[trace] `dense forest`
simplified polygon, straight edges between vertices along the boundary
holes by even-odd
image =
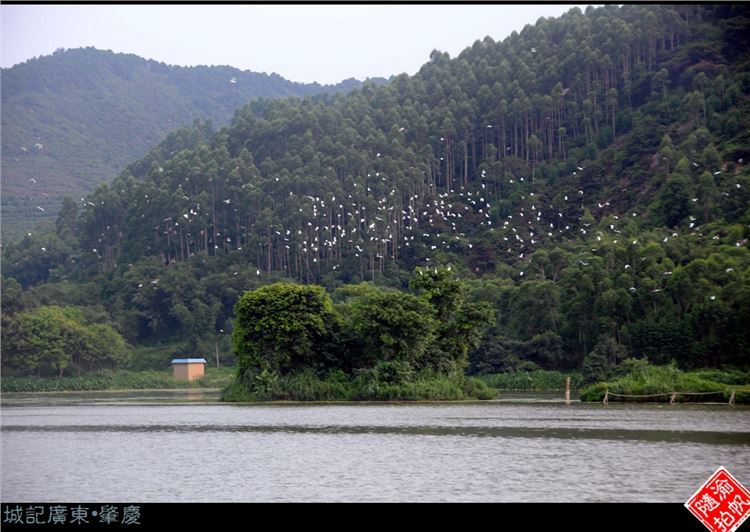
[[[361,83],[351,78],[336,85],[302,84],[287,80],[278,75],[244,71],[228,66],[178,67],[126,54],[89,48],[58,51],[2,70],[2,204],[3,238],[5,242],[20,236],[42,220],[53,223],[66,192],[77,199],[90,192],[101,182],[110,180],[174,129],[190,124],[197,118],[210,121],[218,127],[228,123],[236,109],[257,97],[301,96],[350,90]]]
[[[53,231],[31,233],[3,249],[3,369],[10,372],[59,372],[61,362],[31,362],[22,342],[34,342],[55,323],[78,322],[80,336],[90,327],[109,326],[133,346],[168,345],[176,352],[228,352],[235,304],[243,292],[281,281],[321,285],[332,293],[375,286],[411,293],[416,271],[449,271],[460,282],[466,303],[491,307],[493,317],[467,355],[470,373],[536,369],[610,368],[628,357],[646,357],[653,363],[677,362],[681,367],[747,366],[750,347],[750,191],[748,114],[750,110],[750,11],[738,4],[574,8],[560,18],[542,19],[501,41],[479,40],[454,58],[436,50],[415,76],[399,75],[383,86],[368,82],[347,94],[257,100],[236,111],[230,125],[215,132],[202,121],[174,132],[109,184],[103,184],[82,200],[66,198]],[[166,364],[171,353],[166,347],[154,364]],[[69,356],[64,367],[87,367]],[[95,368],[116,363],[105,357]],[[127,364],[137,364],[137,348]]]
[[[227,400],[284,399],[301,400],[338,400],[445,399],[490,398],[495,394],[480,381],[465,378],[469,349],[478,346],[482,330],[493,322],[493,310],[488,304],[466,302],[463,284],[455,279],[449,267],[433,269],[417,269],[409,285],[411,292],[379,287],[366,283],[345,286],[336,290],[332,297],[320,286],[276,283],[245,293],[235,305],[236,320],[232,338],[234,351],[237,356],[237,378],[223,397]]]

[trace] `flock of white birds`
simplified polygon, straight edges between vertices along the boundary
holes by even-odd
[[[376,201],[375,212],[368,211],[366,203],[372,205],[373,191],[370,186],[354,183],[356,198],[349,194],[346,198],[305,196],[304,201],[309,202],[309,209],[299,208],[302,218],[299,226],[287,228],[274,228],[274,238],[280,239],[287,251],[295,245],[298,252],[311,255],[314,264],[326,257],[320,250],[344,246],[358,258],[370,255],[379,260],[397,259],[398,250],[420,246],[430,251],[466,251],[474,247],[468,236],[459,229],[478,225],[493,233],[499,233],[499,240],[507,253],[518,258],[512,262],[528,260],[530,254],[546,240],[557,238],[572,239],[579,235],[599,244],[607,236],[616,245],[622,233],[617,224],[620,219],[615,213],[607,213],[611,201],[586,203],[583,189],[562,196],[562,205],[542,204],[532,190],[520,196],[523,206],[500,221],[497,213],[492,213],[493,204],[490,200],[494,183],[487,183],[486,171],[482,170],[476,187],[460,187],[430,194],[402,196],[394,187]],[[212,209],[195,204],[176,217],[169,216],[153,229],[164,235],[175,234],[183,223],[189,255],[196,254],[189,245],[197,246],[198,235],[202,241],[205,229],[191,228],[191,223],[201,218],[204,227]],[[239,250],[249,237],[248,227],[243,225],[243,234],[233,237],[217,231],[208,235],[217,250],[221,244]],[[588,208],[613,222],[591,227],[591,223],[583,222],[581,214]],[[387,183],[387,177],[380,172],[367,173],[368,180]],[[524,178],[506,175],[507,185],[519,187]],[[691,215],[689,225],[690,235],[703,236]],[[83,208],[99,207],[87,198],[80,198]],[[677,231],[663,237],[663,242],[682,236]],[[216,201],[229,206],[234,202],[232,197]],[[97,241],[101,242],[107,237],[108,225]],[[584,172],[585,167],[579,165],[573,175]],[[90,251],[101,258],[100,250],[95,247]],[[259,183],[247,183],[241,188],[254,187]],[[625,216],[638,217],[638,212],[629,212]],[[633,239],[629,245],[638,246],[638,239]],[[149,194],[144,194],[144,201],[150,204]],[[341,265],[328,263],[335,271]],[[182,199],[190,203],[190,197],[186,195]],[[259,277],[263,272],[257,268],[255,272]],[[588,262],[580,260],[582,266],[588,266]],[[523,277],[525,271],[519,270],[519,277]],[[527,181],[523,188],[532,188]],[[631,269],[629,263],[623,269]]]

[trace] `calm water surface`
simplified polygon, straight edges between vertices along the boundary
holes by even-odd
[[[2,397],[2,501],[246,502],[257,501],[646,501],[683,502],[722,464],[746,485],[750,480],[750,409],[745,407],[701,406],[567,404],[549,396],[531,395],[505,396],[503,400],[477,403],[365,404],[220,404],[217,392],[176,391],[62,394],[14,394]]]

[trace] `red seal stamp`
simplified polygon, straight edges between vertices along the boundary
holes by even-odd
[[[693,495],[685,504],[686,508],[702,522],[711,532],[734,532],[750,514],[750,492],[723,467],[719,468]]]

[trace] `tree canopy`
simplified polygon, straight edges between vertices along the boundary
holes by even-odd
[[[353,376],[365,372],[375,372],[379,379],[389,382],[404,382],[419,374],[460,377],[467,366],[469,349],[477,346],[482,331],[493,319],[487,305],[466,303],[462,301],[463,284],[450,274],[450,270],[438,268],[430,272],[432,280],[427,285],[430,289],[419,294],[367,284],[350,285],[336,291],[336,305],[321,286],[275,283],[242,294],[235,308],[233,346],[238,362],[238,377],[252,390],[268,387],[280,377],[311,372],[322,378],[337,371]],[[435,293],[449,291],[457,294],[446,301],[433,298]],[[419,280],[426,273],[419,269],[413,286],[426,286]]]
[[[336,326],[336,319],[331,300],[323,288],[314,285],[304,286],[282,283],[276,283],[242,294],[235,307],[236,320],[233,335],[233,345],[241,374],[249,368],[272,371],[283,374],[301,368],[315,365],[330,341]]]
[[[3,242],[18,237],[41,221],[53,222],[66,193],[77,198],[92,191],[98,184],[117,175],[133,160],[143,157],[151,147],[177,128],[191,125],[196,118],[221,126],[228,123],[237,108],[258,97],[273,98],[349,91],[362,83],[351,78],[335,85],[305,84],[289,81],[276,74],[258,73],[225,66],[181,67],[144,59],[132,54],[121,54],[89,47],[57,51],[2,70],[2,106],[3,110],[2,167],[3,180],[2,215]],[[182,135],[182,148],[188,147],[193,140]],[[173,142],[172,150],[181,145]]]
[[[468,352],[471,371],[580,368],[588,356],[592,367],[608,338],[627,354],[660,363],[674,359],[686,367],[748,363],[750,300],[750,182],[747,115],[750,110],[750,51],[736,37],[749,21],[744,5],[685,5],[610,5],[543,19],[500,42],[480,39],[453,58],[437,50],[414,76],[398,75],[385,85],[368,82],[347,94],[255,101],[237,110],[230,124],[216,132],[201,122],[173,133],[114,180],[63,210],[54,231],[36,231],[3,248],[3,274],[19,282],[30,305],[101,305],[131,344],[185,339],[193,344],[232,329],[233,306],[243,292],[278,282],[323,286],[350,311],[322,329],[343,341],[359,342],[363,360],[347,360],[349,369],[383,356],[448,372],[462,369]],[[274,370],[287,371],[326,344],[305,326],[299,353],[286,360],[269,351]],[[393,329],[411,330],[415,322],[423,329],[396,337]],[[327,346],[330,358],[346,361]]]

